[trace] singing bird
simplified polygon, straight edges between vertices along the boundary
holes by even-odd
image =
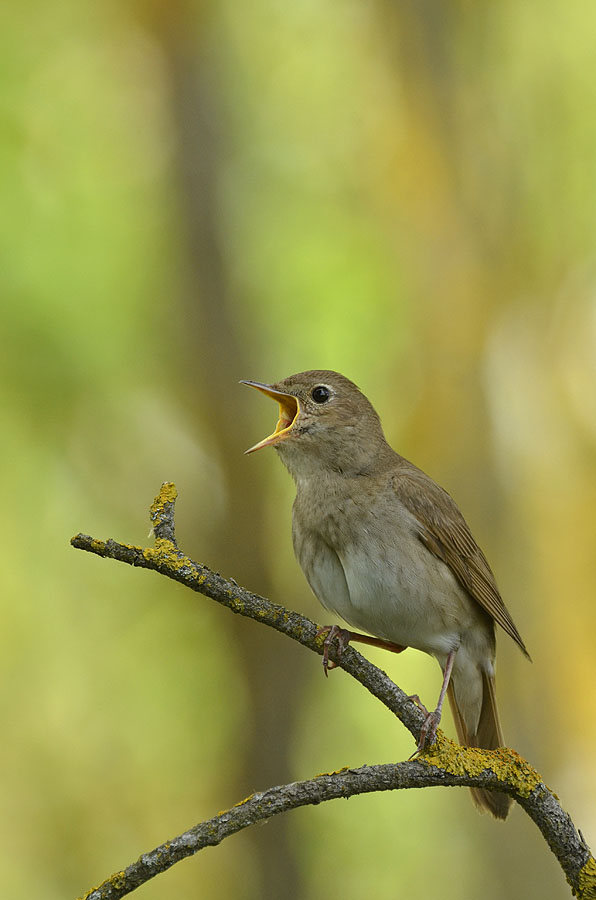
[[[436,658],[444,674],[437,709],[427,714],[418,750],[434,742],[445,695],[449,698],[460,742],[468,746],[493,749],[504,745],[495,696],[495,623],[499,624],[530,659],[527,649],[501,597],[491,569],[454,500],[433,479],[388,446],[377,412],[353,382],[335,371],[315,370],[295,374],[273,385],[244,381],[279,403],[279,418],[274,432],[245,452],[249,453],[273,445],[296,483],[296,496],[293,507],[293,543],[296,556],[310,586],[323,607],[372,637],[333,627],[326,641],[324,664],[327,669],[328,639],[339,634],[341,650],[349,640],[361,640],[398,651],[411,646]],[[502,820],[508,815],[511,799],[506,794],[473,788],[475,804]]]

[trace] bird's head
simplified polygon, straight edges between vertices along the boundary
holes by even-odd
[[[279,417],[273,433],[245,452],[250,453],[267,446],[275,446],[291,473],[297,478],[304,471],[311,475],[321,468],[348,474],[366,472],[378,456],[379,449],[386,445],[379,417],[370,403],[353,382],[336,372],[325,370],[312,370],[293,375],[275,384],[266,384],[250,381],[241,382],[257,389],[279,403]]]

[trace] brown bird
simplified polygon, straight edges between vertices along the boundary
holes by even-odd
[[[328,630],[324,660],[326,671],[329,638],[340,635],[339,652],[351,640],[360,640],[398,651],[410,646],[437,658],[444,676],[436,711],[428,713],[418,748],[420,752],[435,739],[445,693],[449,697],[460,742],[468,746],[493,749],[504,745],[495,696],[495,622],[502,626],[529,659],[527,649],[501,597],[491,569],[454,500],[435,481],[388,446],[376,411],[355,384],[337,372],[321,370],[303,372],[271,385],[245,381],[279,403],[279,418],[274,432],[246,452],[273,445],[295,481],[297,491],[293,509],[293,542],[296,556],[312,590],[324,607],[374,637],[334,628]],[[476,805],[505,820],[512,800],[504,793],[472,789]]]

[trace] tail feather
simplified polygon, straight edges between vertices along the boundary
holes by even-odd
[[[491,750],[504,746],[504,742],[496,702],[494,677],[483,672],[483,694],[482,705],[476,733],[469,733],[456,700],[453,683],[448,684],[448,696],[458,736],[460,743],[466,746]],[[481,789],[470,788],[474,802],[481,811],[488,811],[496,818],[506,820],[511,804],[511,799],[507,794]]]

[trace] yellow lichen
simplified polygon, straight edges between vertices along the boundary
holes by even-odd
[[[161,487],[159,493],[155,498],[150,508],[152,519],[154,513],[156,514],[163,510],[163,507],[167,502],[174,503],[177,497],[177,490],[175,484],[170,482],[164,482]]]
[[[320,773],[316,776],[317,778],[328,777],[342,774],[342,773],[350,771],[350,767],[346,766],[339,769],[332,771],[333,772]]]
[[[592,856],[582,868],[579,873],[578,880],[578,888],[576,894],[582,900],[596,900],[596,860]]]
[[[116,889],[120,889],[126,886],[126,873],[122,870],[115,873],[99,885],[91,889],[78,899],[81,900],[86,900],[96,892],[108,885]]]
[[[174,562],[178,551],[172,541],[158,537],[155,542],[155,546],[152,548],[147,548],[142,551],[146,559],[161,562]]]
[[[507,748],[501,748],[492,751],[462,747],[439,733],[436,743],[420,756],[420,760],[454,775],[477,775],[489,768],[500,779],[515,788],[520,796],[527,797],[542,781],[540,775],[521,757],[514,751]]]
[[[239,808],[251,801],[255,798],[255,793],[249,795],[243,799],[234,804],[231,809]],[[230,813],[230,809],[229,809],[218,812],[216,816],[222,816]]]
[[[196,571],[196,567],[194,563],[178,549],[172,541],[162,538],[157,538],[153,548],[146,548],[142,549],[142,553],[145,559],[151,563],[156,563],[167,568],[176,573]],[[205,575],[199,575],[196,581],[200,584],[205,581]]]

